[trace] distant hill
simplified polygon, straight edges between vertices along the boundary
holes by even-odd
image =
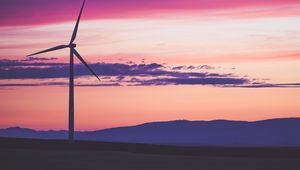
[[[285,118],[281,119],[273,119],[253,122],[220,120],[208,121],[189,121],[183,120],[164,122],[157,122],[147,123],[135,126],[114,128],[102,130],[81,132],[76,132],[76,139],[83,140],[97,141],[116,142],[155,144],[175,145],[186,146],[227,146],[268,147],[287,147],[300,146],[300,137],[299,133],[300,129],[300,118]],[[43,139],[67,139],[67,131],[39,131],[16,127],[11,128],[0,129],[0,137],[32,138]]]

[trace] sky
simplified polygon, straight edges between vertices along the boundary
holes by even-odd
[[[91,130],[133,125],[147,122],[175,120],[205,120],[224,119],[249,121],[287,117],[300,117],[300,0],[183,0],[113,0],[109,1],[87,0],[82,16],[76,41],[78,51],[100,77],[101,82],[91,75],[86,68],[75,58],[75,122],[76,130]],[[38,129],[68,129],[68,74],[69,50],[62,50],[30,57],[25,57],[32,53],[69,42],[82,2],[80,0],[0,0],[0,109],[0,128],[16,126]]]

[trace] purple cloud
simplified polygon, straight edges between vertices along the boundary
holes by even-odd
[[[113,63],[95,63],[90,65],[98,75],[104,78],[105,82],[116,86],[121,84],[132,85],[205,85],[242,85],[251,82],[247,79],[238,77],[232,74],[224,74],[203,72],[199,71],[187,72],[183,70],[168,70],[168,68],[161,64],[156,63],[146,64],[137,64],[133,63],[129,64]],[[25,62],[21,60],[0,60],[0,80],[17,79],[21,80],[28,79],[47,79],[68,78],[69,65],[65,63],[56,63],[50,62],[46,63],[40,62]],[[86,68],[81,64],[75,64],[75,76],[79,77],[90,76],[90,74]],[[66,85],[64,84],[55,84],[48,83],[44,84],[32,84],[35,85]],[[200,66],[189,66],[185,68],[192,69]],[[84,85],[79,83],[78,85],[82,86]],[[6,84],[8,85],[15,86],[12,84]],[[97,85],[88,85],[91,86],[99,86]],[[211,67],[210,65],[205,67]],[[179,69],[181,66],[178,66]]]
[[[178,66],[174,67],[170,70],[167,66],[158,63],[144,64],[129,63],[125,64],[117,63],[94,63],[90,65],[95,72],[100,76],[103,81],[99,84],[90,84],[78,81],[77,86],[120,86],[124,85],[133,86],[149,86],[172,85],[210,85],[224,87],[260,88],[285,87],[300,87],[300,83],[274,84],[267,83],[264,81],[260,82],[256,79],[251,79],[244,76],[238,76],[231,73],[219,73],[203,72],[202,69],[209,70],[214,67],[208,65],[198,66]],[[29,62],[22,60],[0,60],[0,80],[3,82],[0,86],[50,86],[55,85],[64,86],[68,84],[67,81],[61,82],[62,81],[47,82],[43,81],[40,83],[18,83],[14,84],[10,83],[5,83],[5,80],[9,80],[14,79],[20,81],[28,79],[36,80],[36,81],[48,79],[61,79],[68,80],[69,65],[66,63],[42,62]],[[75,64],[75,77],[82,77],[91,76],[88,70],[81,64]]]

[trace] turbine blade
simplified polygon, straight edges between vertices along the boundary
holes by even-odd
[[[75,49],[73,49],[74,53],[77,57],[88,69],[95,77],[96,75],[96,77],[100,82],[100,79],[97,75],[90,67],[84,60],[80,55]]]
[[[72,37],[70,41],[70,45],[71,44],[75,41],[77,34],[78,29],[80,20],[82,13],[85,3],[85,0],[84,0],[79,14],[75,27],[73,31]]]
[[[44,50],[39,52],[28,55],[27,56],[27,57],[39,54],[48,52],[53,51],[59,50],[62,49],[69,47],[70,46],[64,45],[60,45],[58,46]]]

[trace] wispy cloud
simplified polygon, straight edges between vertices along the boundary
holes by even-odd
[[[47,61],[56,60],[59,59],[54,57],[48,58],[34,57],[28,57],[25,59],[21,61]]]
[[[62,63],[48,62],[42,62],[40,61],[44,61],[55,60],[57,58],[44,59],[46,58],[30,58],[26,59],[20,60],[15,60],[1,59],[0,62],[0,71],[1,69],[5,70],[9,70],[12,68],[6,68],[9,67],[19,67],[36,66],[61,66],[66,65],[66,63]],[[39,61],[39,62],[35,62],[37,61]],[[32,62],[33,60],[34,62]]]
[[[212,70],[216,68],[214,67],[209,65],[205,65],[195,66],[191,65],[187,66],[186,65],[182,66],[178,66],[172,67],[172,70],[190,70],[201,69]]]
[[[300,83],[286,83],[278,84],[262,83],[252,83],[254,84],[239,86],[232,86],[235,87],[250,88],[300,88]]]

